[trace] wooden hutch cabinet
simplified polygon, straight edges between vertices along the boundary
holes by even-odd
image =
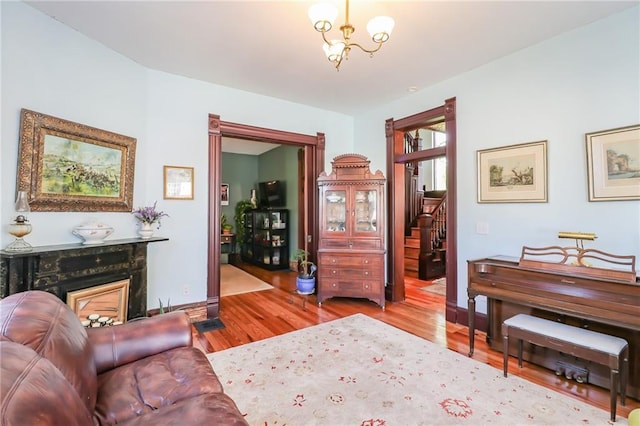
[[[259,209],[257,210],[250,210],[245,213],[246,217],[245,222],[243,242],[241,240],[241,256],[242,260],[249,262],[270,270],[285,269],[289,268],[288,210],[284,209]]]
[[[347,297],[366,298],[378,304],[385,309],[384,238],[383,202],[385,179],[381,172],[371,173],[368,159],[364,156],[356,154],[345,154],[333,158],[332,171],[328,176],[323,171],[317,180],[319,188],[320,224],[319,236],[317,301],[319,305],[327,298],[336,297]]]

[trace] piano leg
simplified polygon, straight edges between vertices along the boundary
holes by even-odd
[[[475,296],[469,295],[468,302],[468,309],[469,321],[468,319],[469,327],[469,352],[468,356],[472,358],[474,351],[475,325]]]

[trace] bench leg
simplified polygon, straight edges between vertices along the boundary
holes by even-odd
[[[522,339],[518,339],[518,367],[521,368],[522,368],[522,361],[523,345],[523,341]]]
[[[628,358],[629,358],[628,354],[629,350],[628,345],[623,352],[622,357],[620,384],[621,402],[622,406],[625,406],[627,380],[629,373]]]
[[[611,387],[610,393],[611,417],[611,421],[615,422],[616,414],[616,407],[618,388],[618,379],[619,373],[617,369],[611,369],[610,378],[611,383],[610,384],[610,389]]]
[[[504,377],[507,377],[508,373],[508,352],[509,340],[508,335],[504,335],[503,338],[503,371]]]

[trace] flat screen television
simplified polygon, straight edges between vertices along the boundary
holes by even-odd
[[[285,182],[278,180],[271,180],[273,181],[261,182],[258,185],[259,206],[263,208],[280,208],[286,206],[285,191]]]

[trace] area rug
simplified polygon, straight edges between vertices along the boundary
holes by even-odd
[[[207,355],[225,389],[234,400],[250,425],[338,425],[383,426],[406,425],[610,425],[608,412],[514,376],[503,377],[502,371],[432,343],[362,314],[357,314],[344,318]],[[627,425],[626,419],[618,416],[616,425]]]
[[[420,290],[443,296],[446,296],[446,277],[442,277],[434,280],[429,285],[419,288]]]
[[[232,265],[226,264],[221,264],[220,270],[221,274],[220,283],[220,287],[221,297],[259,291],[271,289],[274,287],[267,283],[266,283],[242,270]]]

